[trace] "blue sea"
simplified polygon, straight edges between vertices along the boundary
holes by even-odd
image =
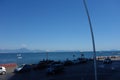
[[[93,57],[93,53],[91,52],[43,52],[39,53],[0,53],[0,64],[10,63],[25,64],[23,63],[27,64],[26,63],[30,64],[34,64],[39,62],[40,61],[44,59],[48,59],[47,58],[51,60],[54,60],[59,61],[57,60],[63,61],[67,59],[70,59],[71,60],[79,58],[81,54],[85,54],[83,55],[87,58],[92,58]],[[120,56],[120,52],[116,51],[117,52],[113,51],[108,51],[110,52],[97,52],[97,56]]]

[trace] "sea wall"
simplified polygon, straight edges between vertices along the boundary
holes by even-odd
[[[120,60],[120,56],[97,56],[96,59],[99,60],[103,60],[108,57],[112,60]]]
[[[0,66],[9,67],[16,67],[18,65],[15,63],[10,63],[8,64],[0,64]]]

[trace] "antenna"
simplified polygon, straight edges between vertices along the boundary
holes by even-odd
[[[95,80],[97,80],[97,74],[96,61],[96,51],[95,46],[94,35],[92,27],[92,25],[89,13],[86,2],[87,1],[83,0],[84,5],[88,19],[89,24],[90,28],[91,35],[92,39],[93,48],[94,58],[94,69],[95,73],[94,71],[95,75]]]

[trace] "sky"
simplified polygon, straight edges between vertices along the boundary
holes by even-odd
[[[74,50],[87,51],[92,50],[92,46],[91,35],[88,21],[87,17],[83,3],[83,0],[0,0],[0,49],[12,49],[25,48],[32,49],[47,50],[51,51],[58,50]],[[120,49],[120,0],[86,0],[89,12],[90,15],[95,38],[96,50],[103,50]]]

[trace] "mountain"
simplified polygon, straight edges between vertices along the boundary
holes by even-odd
[[[32,53],[39,52],[46,52],[43,50],[32,50],[25,48],[21,48],[19,49],[0,49],[0,53],[27,53],[34,52]]]

